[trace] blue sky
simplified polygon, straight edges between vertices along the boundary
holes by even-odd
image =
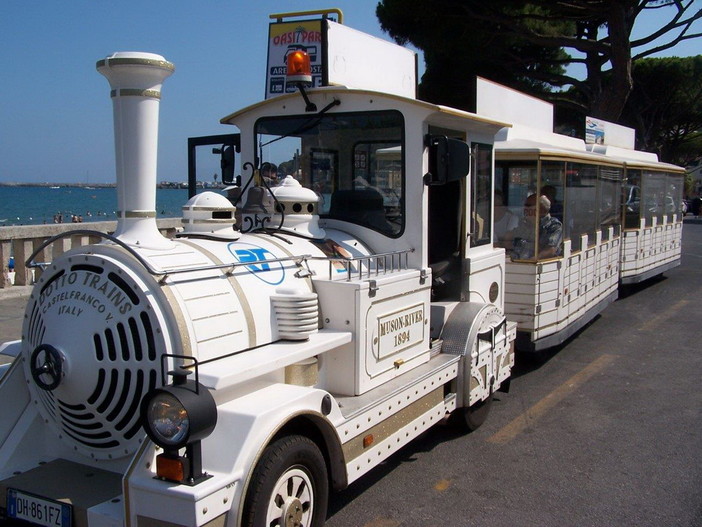
[[[95,62],[117,51],[146,51],[160,54],[176,65],[176,71],[164,84],[161,106],[158,180],[184,181],[187,173],[187,137],[236,132],[236,128],[219,124],[220,118],[263,97],[269,14],[327,7],[342,8],[345,25],[386,39],[375,16],[376,0],[335,0],[329,4],[290,0],[168,1],[37,0],[33,1],[4,0],[0,19],[0,75],[3,95],[0,99],[0,180],[26,182],[113,182],[115,173],[111,105],[108,82],[95,70]],[[669,54],[684,56],[700,53],[700,40],[679,47]]]

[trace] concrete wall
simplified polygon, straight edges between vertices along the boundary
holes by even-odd
[[[69,235],[68,232],[88,230],[111,234],[116,230],[117,221],[106,221],[104,222],[13,226],[0,227],[0,260],[2,272],[0,274],[0,288],[6,288],[14,286],[31,285],[38,275],[39,269],[30,269],[26,267],[25,262],[34,251],[50,238],[62,234],[67,235],[46,247],[36,258],[36,262],[49,262],[64,252],[72,248],[98,242],[101,238],[97,235],[81,234]],[[172,237],[181,225],[181,218],[157,219],[158,228],[165,237]],[[14,277],[10,277],[9,260],[12,255],[14,259]]]

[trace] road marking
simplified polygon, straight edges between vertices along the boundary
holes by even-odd
[[[678,302],[672,306],[664,312],[652,318],[643,324],[639,327],[639,331],[649,331],[656,328],[660,323],[665,321],[671,318],[679,311],[686,307],[690,302],[690,300],[684,299]]]
[[[603,369],[615,359],[614,355],[603,354],[599,357],[528,409],[486,440],[491,443],[505,444],[512,440],[566,397],[586,382],[594,375]]]
[[[434,486],[434,489],[440,492],[447,490],[449,487],[451,482],[449,480],[441,479],[443,480],[439,480]]]

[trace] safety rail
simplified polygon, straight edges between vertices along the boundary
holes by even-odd
[[[32,285],[52,260],[67,250],[65,242],[70,238],[72,248],[107,240],[125,249],[153,276],[159,276],[162,283],[170,275],[218,269],[225,269],[229,275],[239,266],[250,265],[250,262],[235,262],[174,269],[157,269],[152,266],[138,253],[122,241],[106,232],[84,228],[100,226],[97,222],[89,225],[64,226],[63,231],[50,237],[43,237],[32,236],[29,241],[24,238],[16,238],[19,243],[13,243],[15,267],[15,276],[14,285]],[[335,266],[341,265],[346,273],[346,280],[370,278],[408,269],[408,257],[415,249],[397,251],[345,258],[341,257],[333,258],[319,256],[303,255],[257,261],[258,265],[293,261],[299,268],[300,277],[312,275],[307,262],[311,260],[320,260],[327,261],[329,265],[329,279],[336,275],[334,271]],[[159,231],[171,238],[180,222],[176,219],[170,220],[159,220]],[[12,285],[4,272],[3,277],[6,281],[1,287],[8,287]],[[33,250],[29,257],[23,258],[30,243]],[[113,231],[117,222],[103,222]],[[40,256],[44,257],[43,263],[35,260]]]
[[[42,249],[42,258],[47,261],[51,261],[70,249],[98,242],[102,233],[113,233],[116,229],[117,221],[103,221],[102,222],[9,226],[0,227],[0,261],[2,268],[0,275],[0,289],[31,285],[38,279],[42,271],[41,267],[32,268],[26,265],[29,255],[50,239],[60,236],[59,243],[54,243]],[[180,218],[157,219],[157,226],[162,235],[169,238],[174,236],[178,228],[182,226]],[[10,269],[10,260],[12,256],[13,265]]]
[[[319,260],[327,260],[329,263],[329,279],[335,276],[334,269],[335,264],[343,266],[346,273],[346,281],[352,280],[355,276],[359,279],[376,277],[382,274],[387,274],[408,269],[408,262],[409,254],[415,251],[413,249],[396,251],[349,258],[337,257],[330,258],[322,257],[313,257],[310,259]]]
[[[48,247],[68,236],[84,236],[96,242],[102,239],[109,241],[121,247],[141,264],[150,275],[160,277],[159,282],[163,284],[170,275],[215,270],[226,270],[226,274],[231,275],[237,267],[251,265],[251,262],[232,262],[220,264],[210,264],[202,266],[195,266],[182,268],[158,269],[152,266],[142,255],[120,239],[110,234],[97,231],[83,229],[57,235],[45,241],[37,247],[27,260],[25,264],[27,268],[42,270],[52,264],[48,262],[38,262],[34,260]],[[303,269],[303,265],[310,258],[310,254],[290,257],[257,260],[256,264],[267,264],[293,261],[299,268],[300,276],[308,276],[310,273],[309,269]]]

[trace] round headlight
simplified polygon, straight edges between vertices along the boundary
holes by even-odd
[[[144,395],[141,405],[141,423],[149,437],[158,445],[167,450],[180,449],[188,444],[206,438],[213,430],[217,421],[217,408],[213,398],[206,387],[192,381],[165,386],[154,390]]]
[[[190,420],[186,409],[176,397],[169,393],[163,392],[158,392],[149,402],[147,409],[147,414],[146,423],[153,437],[158,444],[173,446],[179,446],[186,442],[189,434],[190,426]]]

